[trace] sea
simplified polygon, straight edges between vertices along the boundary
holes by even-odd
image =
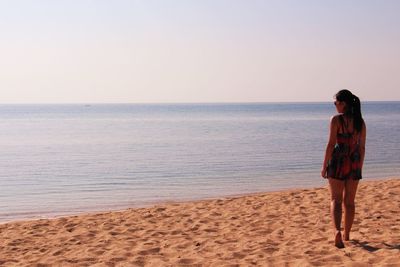
[[[0,222],[43,218],[88,212],[116,210],[134,207],[144,207],[158,203],[220,198],[252,193],[325,186],[327,181],[319,176],[328,136],[330,118],[337,111],[332,103],[213,103],[207,104],[40,104],[4,104],[0,106]],[[400,177],[400,102],[363,102],[362,111],[367,127],[366,157],[363,172],[364,180]]]

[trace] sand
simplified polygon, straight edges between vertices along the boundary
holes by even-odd
[[[212,200],[208,200],[185,203],[171,203],[159,205],[149,208],[131,209],[122,211],[0,224],[0,266],[254,266],[400,266],[400,179],[373,181],[361,181],[356,201],[356,217],[350,241],[345,242],[345,249],[338,249],[333,244],[333,232],[329,212],[329,193],[327,187],[321,188],[268,193]]]

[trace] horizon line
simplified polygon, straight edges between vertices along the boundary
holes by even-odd
[[[216,101],[214,102],[18,102],[0,103],[0,105],[113,105],[111,104],[130,105],[172,105],[177,104],[175,105],[184,104],[182,105],[191,104],[195,105],[198,104],[302,104],[329,103],[332,101],[245,101],[241,102],[237,101]],[[362,100],[361,103],[382,102],[400,102],[400,100]]]

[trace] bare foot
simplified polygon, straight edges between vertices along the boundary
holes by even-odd
[[[343,238],[345,241],[349,241],[350,240],[349,235],[349,233],[346,234],[346,233],[343,234]]]
[[[337,231],[335,237],[335,246],[338,248],[343,248],[345,247],[343,242],[342,239],[342,235],[340,231]]]

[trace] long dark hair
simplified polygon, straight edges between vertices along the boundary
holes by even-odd
[[[350,116],[353,118],[353,125],[355,129],[359,132],[362,130],[363,120],[361,112],[361,104],[359,98],[355,95],[352,94],[349,90],[345,89],[343,89],[338,92],[335,96],[335,97],[337,101],[345,102],[346,106],[345,115]]]

